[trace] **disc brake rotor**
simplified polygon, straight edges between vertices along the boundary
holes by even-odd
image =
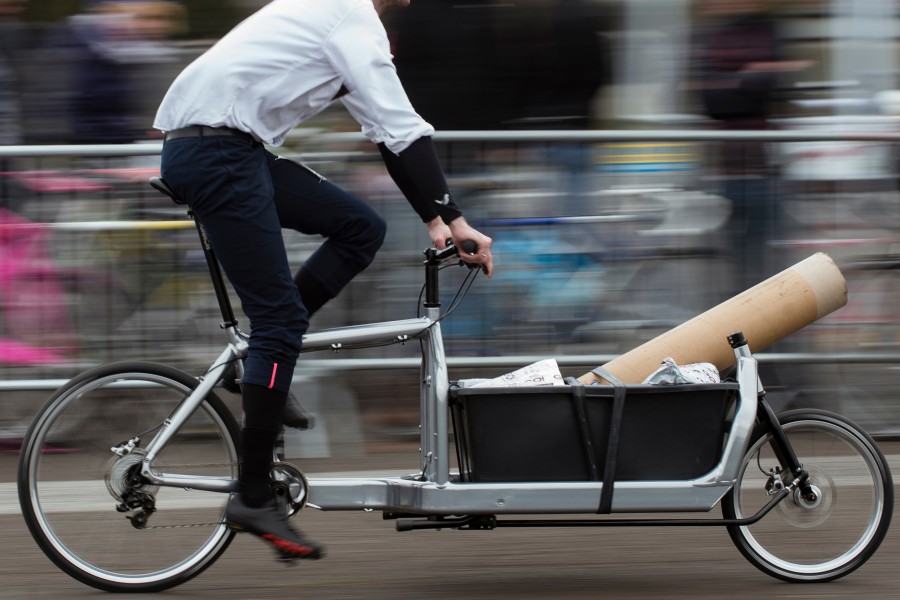
[[[776,508],[788,524],[800,528],[810,528],[818,526],[829,518],[836,500],[836,490],[833,480],[826,474],[818,469],[807,467],[808,481],[814,493],[815,498],[804,498],[799,487],[795,489],[791,496],[778,504]]]

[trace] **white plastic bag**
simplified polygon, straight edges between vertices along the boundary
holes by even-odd
[[[694,363],[678,366],[672,357],[666,357],[663,361],[661,366],[643,381],[644,384],[667,385],[695,383],[719,383],[721,379],[717,369],[712,363]]]

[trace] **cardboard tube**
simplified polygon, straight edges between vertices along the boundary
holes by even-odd
[[[626,383],[640,383],[660,366],[665,357],[671,357],[679,364],[702,362],[712,363],[721,371],[734,364],[734,355],[726,336],[742,330],[752,352],[757,352],[845,305],[847,301],[847,286],[843,276],[831,258],[823,253],[817,253],[753,287],[603,365],[604,369]],[[578,378],[584,384],[605,381],[593,373],[588,373]]]

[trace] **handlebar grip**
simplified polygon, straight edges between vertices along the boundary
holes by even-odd
[[[465,240],[460,243],[459,248],[460,246],[461,250],[469,254],[474,254],[477,249],[477,246],[475,242],[471,240]]]
[[[477,249],[477,245],[474,241],[470,240],[465,240],[460,243],[459,247],[465,252],[470,255],[474,255]],[[488,272],[486,265],[480,264],[468,264],[469,269],[473,269],[480,268],[486,275]]]

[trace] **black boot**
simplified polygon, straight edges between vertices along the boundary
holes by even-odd
[[[287,518],[279,509],[275,500],[270,500],[259,506],[248,506],[240,495],[235,494],[230,498],[225,510],[225,521],[229,527],[238,531],[245,531],[257,536],[272,546],[282,560],[301,559],[320,559],[324,554],[322,547],[309,539],[290,525]]]
[[[288,427],[304,430],[312,428],[315,423],[315,418],[313,414],[306,409],[292,393],[289,393],[283,416],[283,424]]]
[[[287,515],[280,511],[271,487],[270,476],[274,449],[281,427],[282,416],[287,398],[286,393],[256,385],[243,385],[242,396],[244,423],[241,434],[242,461],[239,474],[238,493],[231,496],[225,512],[225,520],[230,528],[250,532],[273,546],[282,559],[307,558],[319,558],[322,554],[322,548],[291,527],[287,520]]]

